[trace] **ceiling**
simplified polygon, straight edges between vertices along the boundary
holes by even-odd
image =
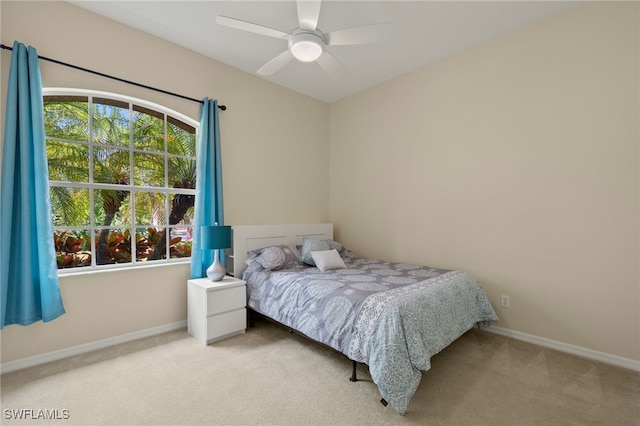
[[[409,1],[323,0],[317,27],[324,32],[364,25],[391,22],[394,28],[392,40],[383,43],[347,46],[330,46],[326,49],[348,70],[348,74],[337,77],[326,74],[316,63],[304,63],[293,60],[273,75],[261,76],[255,71],[287,48],[287,41],[268,37],[218,25],[214,19],[218,14],[255,23],[283,31],[289,32],[298,26],[296,1],[242,1],[89,1],[67,0],[76,5],[124,24],[167,40],[229,65],[324,102],[330,103],[507,33],[578,4],[572,1]]]

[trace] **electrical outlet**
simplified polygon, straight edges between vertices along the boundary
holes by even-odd
[[[504,308],[509,308],[510,306],[510,297],[507,295],[502,295],[501,298],[501,306]]]

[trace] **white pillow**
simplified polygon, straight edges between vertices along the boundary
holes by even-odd
[[[336,249],[331,250],[317,251],[311,251],[310,253],[318,269],[323,272],[328,270],[337,269],[342,269],[347,268]]]

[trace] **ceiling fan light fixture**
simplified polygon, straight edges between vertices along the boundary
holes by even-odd
[[[300,32],[292,35],[289,39],[289,48],[294,57],[300,61],[305,62],[313,62],[321,56],[324,46],[324,40],[321,35],[319,35],[314,32]]]

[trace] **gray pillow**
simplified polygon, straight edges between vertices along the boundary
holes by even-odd
[[[329,240],[322,240],[305,237],[303,240],[301,250],[301,261],[309,265],[316,266],[315,262],[311,255],[311,251],[322,251],[331,250],[332,248],[330,245]]]
[[[291,268],[299,264],[300,262],[298,258],[292,250],[287,245],[279,245],[275,246],[271,246],[251,251],[248,254],[249,261],[257,261],[265,270],[275,270]]]

